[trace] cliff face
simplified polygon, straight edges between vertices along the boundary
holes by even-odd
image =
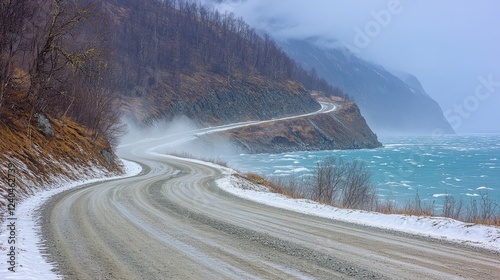
[[[410,75],[400,75],[396,76],[379,66],[363,60],[346,50],[332,49],[323,49],[315,46],[313,40],[290,40],[279,43],[287,53],[307,69],[315,69],[319,77],[324,77],[327,81],[339,87],[355,100],[371,128],[378,133],[417,134],[431,134],[437,132],[454,134],[453,130],[445,118],[439,104],[427,94],[416,78]]]
[[[229,123],[253,120],[262,120],[311,112],[319,109],[320,105],[300,83],[289,81],[275,81],[259,79],[240,79],[236,81],[228,81],[218,76],[205,76],[196,78],[196,82],[191,81],[192,77],[183,77],[177,91],[173,89],[164,82],[159,82],[159,86],[154,90],[160,92],[138,97],[125,98],[123,103],[128,115],[132,115],[137,123],[143,123],[150,124],[163,119],[172,119],[176,116],[185,116],[203,125],[209,125]]]
[[[336,99],[337,110],[333,112],[298,118],[271,122],[235,129],[222,133],[223,136],[230,139],[242,151],[248,153],[277,153],[294,151],[319,150],[348,149],[375,148],[382,147],[376,136],[367,125],[358,108],[354,102]],[[222,135],[210,135],[205,137],[201,140],[210,141],[210,137],[216,137]]]

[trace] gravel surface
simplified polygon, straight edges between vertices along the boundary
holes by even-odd
[[[500,272],[500,262],[497,254],[420,237],[386,231],[310,216],[266,206],[235,197],[219,189],[213,180],[222,176],[218,169],[190,162],[159,157],[153,161],[143,163],[150,167],[138,177],[95,184],[64,192],[50,200],[42,209],[42,232],[48,254],[66,279],[334,279],[449,279],[453,278],[494,279]]]

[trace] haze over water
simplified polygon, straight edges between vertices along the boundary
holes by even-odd
[[[368,168],[372,173],[372,179],[381,199],[395,200],[399,203],[404,203],[408,200],[414,199],[417,191],[422,200],[430,202],[434,201],[437,206],[442,205],[444,195],[450,195],[467,199],[478,197],[482,192],[486,192],[495,200],[500,200],[500,135],[470,135],[431,137],[427,136],[415,137],[386,137],[380,139],[385,147],[371,150],[352,150],[301,152],[278,154],[271,154],[241,155],[226,159],[230,165],[235,167],[242,171],[275,176],[284,176],[293,174],[297,176],[306,176],[312,172],[317,161],[331,155],[351,160],[357,159],[365,162]]]

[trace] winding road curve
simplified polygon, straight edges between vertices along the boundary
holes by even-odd
[[[189,138],[195,134],[255,123],[250,122],[228,126],[181,133],[157,139],[147,139],[121,147],[120,156],[140,163],[144,170],[135,177],[91,184],[64,192],[52,198],[42,209],[42,232],[48,256],[67,279],[320,279],[370,278],[421,279],[494,279],[500,275],[500,258],[498,254],[433,240],[330,220],[278,209],[237,198],[219,189],[214,181],[228,174],[219,168],[197,162],[154,153],[155,148]],[[334,106],[324,105],[318,113],[335,110]]]

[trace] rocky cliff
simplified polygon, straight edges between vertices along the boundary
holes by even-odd
[[[376,148],[382,146],[376,136],[367,125],[358,108],[354,102],[345,100],[336,97],[335,100],[329,100],[336,103],[337,109],[333,112],[285,120],[268,122],[262,124],[249,126],[231,130],[222,133],[203,136],[201,141],[209,142],[213,139],[217,139],[222,136],[231,140],[242,152],[249,153],[275,153],[295,151],[318,150],[347,149]]]
[[[262,78],[244,78],[228,81],[216,75],[197,77],[196,82],[192,81],[193,77],[183,77],[177,90],[172,89],[169,85],[160,81],[158,86],[151,91],[162,91],[157,93],[153,93],[146,96],[132,97],[124,99],[123,105],[128,114],[133,116],[135,122],[148,124],[165,119],[170,120],[177,116],[184,116],[203,125],[212,125],[252,120],[262,120],[316,111],[320,108],[319,104],[300,83],[289,81],[274,81]]]

